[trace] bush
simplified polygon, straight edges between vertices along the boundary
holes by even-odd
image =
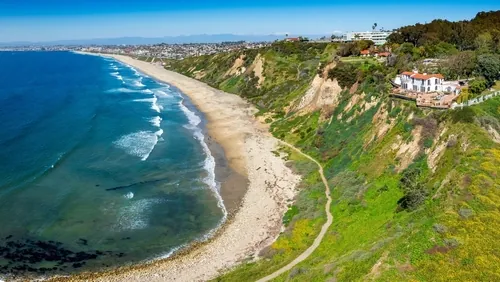
[[[299,210],[297,206],[293,205],[294,206],[289,207],[288,211],[285,214],[283,218],[283,223],[286,227],[290,223],[294,216],[298,214],[299,212]]]
[[[460,123],[458,122],[467,123],[473,123],[475,119],[475,112],[469,107],[464,107],[466,108],[452,110],[450,113],[451,114],[451,118],[454,123]]]
[[[339,200],[345,200],[351,203],[361,200],[367,188],[367,185],[365,185],[365,180],[363,176],[359,175],[355,172],[351,171],[343,171],[335,176],[332,180],[333,185],[335,189],[339,191],[340,195]]]
[[[487,89],[487,84],[486,80],[482,79],[476,79],[470,83],[468,88],[470,93],[475,95],[479,95],[480,94],[485,90]]]
[[[358,75],[358,70],[356,66],[356,65],[348,63],[339,62],[336,66],[336,67],[328,71],[328,79],[332,79],[336,78],[340,86],[344,88],[346,87],[349,88],[357,81]]]
[[[457,239],[453,238],[446,238],[448,239],[444,239],[444,241],[445,245],[451,248],[455,248],[459,246],[460,244],[460,243]]]
[[[413,164],[403,171],[402,174],[399,185],[405,194],[402,198],[398,200],[398,204],[399,208],[406,210],[414,210],[422,204],[426,200],[428,193],[421,181],[422,176],[425,168],[421,164],[426,165],[425,158],[421,157],[420,161]]]
[[[433,140],[431,138],[427,138],[425,139],[423,144],[425,148],[431,148],[433,144]]]
[[[477,120],[482,127],[485,128],[491,127],[496,130],[499,131],[500,131],[500,122],[495,117],[487,116],[481,116],[477,118]]]
[[[433,225],[433,229],[438,233],[442,234],[447,232],[448,229],[447,228],[445,225],[439,224],[437,224],[437,223]]]
[[[458,213],[462,218],[467,219],[471,217],[474,213],[473,210],[465,208],[460,208],[458,212]]]
[[[405,122],[404,127],[403,125],[404,132],[408,133],[412,131],[413,130],[413,126],[409,123]]]
[[[457,137],[454,135],[453,135],[449,137],[447,145],[448,148],[454,147],[457,143],[458,141]]]

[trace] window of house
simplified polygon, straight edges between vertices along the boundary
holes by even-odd
[[[428,83],[429,86],[431,83],[431,81],[430,80],[427,81]]]
[[[435,84],[438,84],[438,79],[435,79]]]
[[[438,90],[438,86],[436,84],[435,88],[436,92]]]

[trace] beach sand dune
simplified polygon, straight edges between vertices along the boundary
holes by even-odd
[[[229,164],[235,171],[248,178],[249,186],[241,205],[233,217],[212,240],[171,259],[157,261],[150,264],[94,275],[89,279],[88,275],[84,280],[103,281],[203,281],[215,278],[220,273],[236,265],[243,260],[253,256],[276,239],[282,227],[282,217],[295,194],[297,185],[300,180],[300,176],[293,174],[282,159],[274,155],[272,151],[277,149],[278,141],[268,133],[268,129],[254,118],[254,114],[257,110],[250,104],[237,95],[229,94],[213,88],[201,82],[171,71],[166,70],[161,66],[141,61],[125,56],[113,55],[112,57],[135,68],[152,77],[175,86],[188,96],[192,101],[207,117],[209,135],[222,146]]]

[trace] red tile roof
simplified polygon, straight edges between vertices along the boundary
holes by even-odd
[[[389,55],[392,53],[388,52],[382,52],[378,53],[378,56],[385,57],[391,56]]]
[[[407,75],[411,77],[412,78],[414,78],[422,80],[426,80],[431,78],[435,78],[444,79],[443,75],[439,74],[425,74],[410,72],[403,72],[402,75]]]
[[[362,55],[369,55],[370,53],[370,51],[368,50],[363,50],[359,53]]]

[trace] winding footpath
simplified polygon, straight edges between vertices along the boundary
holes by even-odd
[[[318,167],[318,171],[320,175],[325,186],[325,194],[327,198],[327,202],[325,206],[325,211],[327,215],[327,220],[322,227],[320,232],[316,238],[311,246],[291,262],[285,266],[271,274],[265,277],[258,280],[257,282],[262,282],[269,281],[273,279],[290,270],[298,264],[308,258],[316,249],[320,244],[324,237],[328,229],[331,225],[333,221],[333,217],[331,213],[330,208],[332,200],[330,194],[330,189],[327,181],[324,175],[323,168],[320,163],[294,146],[286,142],[280,140],[280,144],[281,143],[292,149],[301,155],[314,162]]]

